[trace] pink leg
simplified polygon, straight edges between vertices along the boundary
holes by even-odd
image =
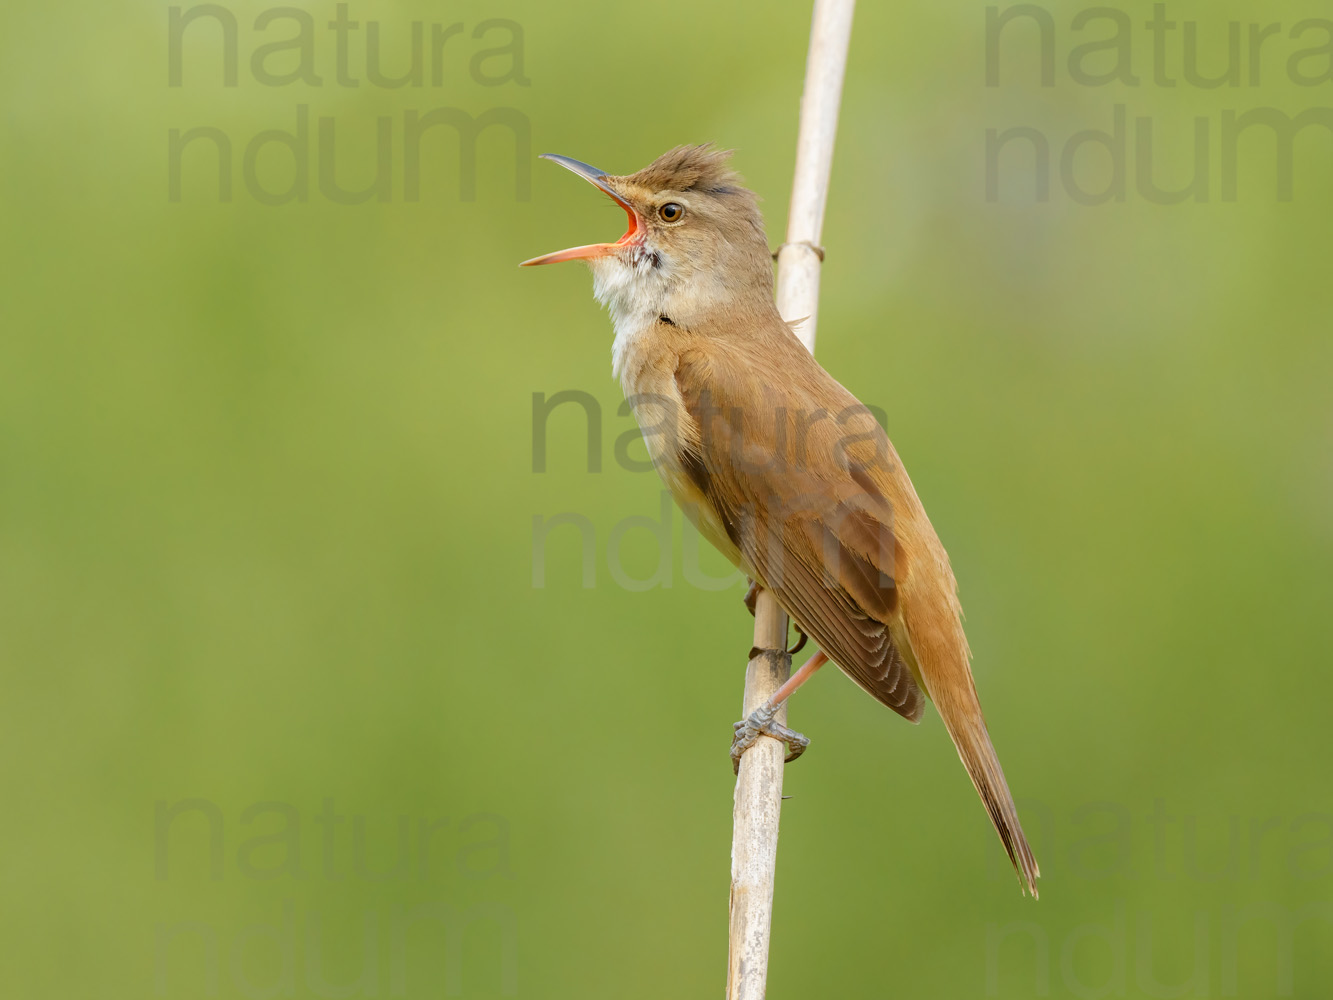
[[[818,650],[770,697],[768,704],[775,707],[781,704],[786,700],[816,672],[824,663],[828,662],[828,657],[822,650]]]
[[[822,650],[817,652],[772,695],[765,703],[755,710],[745,719],[735,724],[735,731],[731,752],[734,768],[738,774],[742,754],[754,744],[760,735],[766,735],[786,743],[789,751],[785,761],[789,762],[800,756],[810,742],[805,736],[775,722],[774,717],[780,705],[815,673],[829,659]]]

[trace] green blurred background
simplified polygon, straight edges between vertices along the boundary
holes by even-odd
[[[3,15],[3,291],[0,300],[0,617],[5,993],[25,997],[373,996],[675,997],[720,995],[724,977],[732,779],[726,753],[751,637],[740,584],[700,587],[680,515],[671,514],[670,587],[626,588],[658,567],[656,536],[625,518],[661,518],[659,480],[615,461],[615,441],[632,428],[609,370],[610,328],[579,265],[520,272],[519,259],[621,232],[619,209],[535,153],[552,150],[628,173],[676,143],[718,140],[763,197],[773,244],[784,230],[809,17],[805,4],[365,3],[349,5],[351,86],[337,83],[336,4],[310,4],[319,84],[264,85],[250,67],[256,48],[297,33],[290,16],[255,30],[262,4],[236,2],[238,86],[224,87],[222,30],[205,18],[185,29],[181,86],[171,86],[167,4],[18,5]],[[1240,25],[1241,77],[1215,89],[1183,81],[1184,29],[1166,37],[1171,87],[1154,83],[1150,4],[1127,4],[1137,84],[1081,85],[1064,65],[1075,45],[1113,33],[1106,19],[1072,31],[1078,5],[1055,4],[1055,85],[1043,88],[1033,23],[1004,29],[997,86],[986,87],[985,5],[917,2],[858,11],[828,213],[818,356],[852,391],[880,407],[958,571],[982,701],[1044,872],[1040,902],[1023,899],[936,715],[911,728],[832,672],[802,692],[791,714],[814,748],[787,776],[770,986],[772,997],[1328,996],[1333,979],[1333,810],[1328,729],[1333,480],[1329,252],[1333,141],[1313,127],[1295,141],[1292,198],[1282,201],[1272,135],[1256,128],[1241,140],[1236,197],[1223,197],[1225,115],[1270,106],[1291,115],[1333,104],[1325,54],[1288,67],[1289,55],[1327,42],[1326,29],[1288,37],[1319,5],[1171,4],[1167,16],[1194,23],[1201,71],[1226,70],[1229,23]],[[1081,205],[1060,178],[1060,150],[1078,130],[1111,128],[1119,104],[1130,121],[1124,200]],[[264,130],[292,130],[308,106],[308,198],[265,205],[245,183],[245,146]],[[420,200],[403,191],[405,115],[440,108],[508,116],[477,139],[474,199],[460,196],[460,146],[447,126],[423,144]],[[407,71],[412,21],[448,26],[438,84],[377,87],[365,78],[366,22],[379,22],[384,73]],[[361,189],[373,179],[377,117],[392,130],[389,200],[343,205],[320,193],[317,121],[333,119],[338,184]],[[1208,127],[1207,197],[1165,206],[1142,194],[1134,119],[1150,120],[1156,184],[1182,188],[1195,164],[1195,118]],[[533,398],[572,389],[600,404],[600,471],[589,472],[583,411],[561,406],[546,424],[546,472],[534,471]],[[1037,128],[1053,147],[1050,200],[1035,200],[1030,148],[1007,146],[987,196],[986,132]],[[218,128],[231,144],[233,198],[221,202],[211,139],[188,146],[171,199],[170,129]],[[535,547],[533,520],[578,514],[595,539],[592,587],[584,587],[580,529],[563,523]],[[290,186],[291,152],[272,143],[255,160],[266,191]],[[1105,152],[1089,145],[1073,162],[1079,185],[1095,192],[1110,180]],[[1281,21],[1252,74],[1246,25]],[[263,57],[273,74],[296,68],[291,50]],[[701,570],[720,578],[729,567],[706,551]]]

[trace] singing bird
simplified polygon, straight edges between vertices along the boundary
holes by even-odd
[[[608,307],[614,328],[612,363],[644,436],[652,461],[678,504],[706,538],[760,587],[766,589],[818,651],[765,705],[736,726],[735,761],[762,734],[786,741],[794,758],[809,740],[773,721],[777,706],[829,659],[880,702],[914,723],[920,720],[927,697],[933,702],[1024,886],[1036,897],[1038,870],[986,727],[969,666],[970,655],[950,563],[894,448],[871,412],[818,364],[774,306],[772,259],[756,197],[729,166],[730,153],[697,145],[674,148],[637,173],[617,177],[565,156],[545,156],[595,185],[627,213],[629,230],[617,241],[576,247],[525,261],[525,266],[584,259],[592,269],[595,297]]]

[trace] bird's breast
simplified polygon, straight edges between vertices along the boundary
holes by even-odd
[[[707,540],[734,564],[741,565],[741,555],[718,511],[699,485],[697,476],[691,472],[687,456],[699,454],[700,429],[686,408],[675,379],[674,363],[669,356],[648,350],[636,339],[629,343],[622,375],[622,384],[654,467],[676,503]]]

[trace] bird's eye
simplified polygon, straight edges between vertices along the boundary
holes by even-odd
[[[661,219],[666,222],[674,222],[678,221],[683,217],[685,210],[683,206],[673,202],[664,204],[659,208],[658,213]]]

